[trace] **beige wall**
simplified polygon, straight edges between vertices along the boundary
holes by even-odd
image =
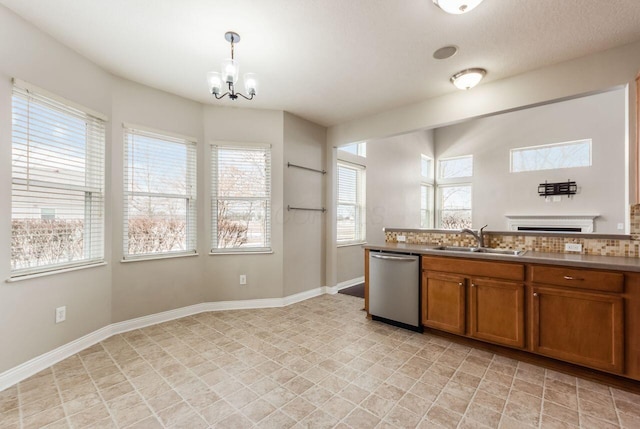
[[[204,291],[205,301],[220,301],[283,297],[283,225],[280,214],[283,209],[283,131],[284,123],[283,112],[277,111],[246,109],[233,109],[211,106],[204,106],[205,159],[209,159],[211,142],[220,141],[267,143],[271,145],[272,155],[272,220],[271,239],[273,252],[269,254],[215,255],[204,254]],[[205,207],[210,208],[210,193],[209,168],[205,167]],[[211,229],[208,216],[201,236],[204,241],[210,242]],[[241,286],[238,279],[241,274],[247,275],[247,284]]]
[[[198,189],[203,189],[205,167],[202,116],[202,105],[198,103],[122,79],[113,77],[112,89],[112,116],[111,120],[112,138],[108,147],[111,164],[107,170],[110,174],[112,215],[107,220],[113,224],[112,279],[112,323],[203,302],[202,263],[208,250],[206,237],[199,235],[197,245],[200,256],[196,256],[129,262],[122,262],[123,258],[123,123],[127,123],[152,128],[162,132],[174,133],[197,138]],[[201,197],[197,203],[197,230],[202,231],[206,209]],[[199,192],[198,197],[204,194]]]
[[[284,297],[325,285],[324,258],[325,217],[330,214],[316,211],[287,211],[286,206],[308,208],[320,208],[324,206],[325,198],[325,175],[293,167],[287,167],[287,162],[319,170],[324,170],[326,162],[325,150],[326,128],[285,112],[284,117],[284,211],[273,214],[284,222]]]
[[[626,211],[629,204],[625,198],[625,170],[619,167],[625,165],[625,109],[626,92],[623,88],[594,95],[473,120],[435,130],[437,158],[473,155],[474,165],[473,177],[469,181],[473,187],[473,227],[478,228],[488,223],[490,230],[507,230],[506,214],[554,214],[558,215],[575,214],[600,214],[595,223],[595,232],[608,234],[625,233],[616,226],[627,223]],[[510,173],[510,149],[554,143],[573,141],[588,138],[592,139],[592,167]],[[576,181],[579,189],[579,193],[571,198],[562,195],[560,202],[547,202],[538,195],[537,188],[539,183],[567,181],[569,179]],[[417,224],[387,224],[411,227]]]
[[[104,266],[9,283],[4,282],[10,275],[11,210],[11,77],[17,77],[107,115],[111,113],[111,79],[109,75],[91,63],[39,32],[3,7],[0,7],[0,106],[0,244],[0,332],[0,372],[109,324],[111,320],[111,266]],[[67,305],[67,321],[60,324],[55,324],[55,307]],[[106,261],[111,264],[110,227],[107,223],[106,240]],[[107,199],[111,195],[107,188]],[[111,135],[107,129],[107,139]]]

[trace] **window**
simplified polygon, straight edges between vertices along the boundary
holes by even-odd
[[[28,84],[15,80],[12,97],[12,203],[11,276],[14,277],[104,261],[104,173],[105,119],[102,115],[88,111],[72,103],[51,95]]]
[[[425,179],[429,180],[429,179],[433,180],[433,159],[425,155],[421,155],[421,176]]]
[[[510,150],[511,158],[511,172],[519,172],[543,170],[580,167],[587,167],[592,165],[591,153],[592,141],[591,139],[519,148]]]
[[[366,157],[366,142],[362,142],[360,143],[354,143],[349,145],[343,146],[338,148],[338,150],[362,157]]]
[[[125,259],[172,255],[184,253],[196,253],[196,144],[194,139],[167,135],[133,126],[125,125],[124,136],[124,223],[123,250]]]
[[[242,252],[271,251],[271,149],[269,145],[233,144],[212,145],[211,154],[212,188],[212,252]]]
[[[472,222],[471,214],[472,188],[470,184],[460,184],[458,185],[439,185],[438,189],[439,193],[439,205],[440,209],[439,220],[439,227],[443,229],[452,229],[471,228]]]
[[[472,155],[457,157],[440,159],[438,163],[438,174],[439,180],[437,192],[438,194],[437,202],[438,212],[437,223],[439,228],[446,229],[453,229],[470,228],[472,223],[472,184],[467,182],[473,174],[473,159]]]
[[[337,183],[338,187],[337,198],[337,244],[347,244],[363,242],[365,238],[365,170],[363,166],[338,161],[338,170]]]
[[[421,215],[420,222],[421,228],[433,228],[433,209],[434,205],[433,188],[433,184],[421,183],[421,196],[420,200],[421,202]]]
[[[467,156],[443,159],[439,160],[439,178],[444,179],[452,178],[471,177],[473,174],[473,159],[471,155]]]

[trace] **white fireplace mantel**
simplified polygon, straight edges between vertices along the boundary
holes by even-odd
[[[580,228],[580,233],[590,233],[594,232],[594,221],[600,214],[581,214],[565,215],[559,214],[555,215],[543,214],[534,215],[530,214],[515,215],[504,215],[507,219],[507,228],[511,231],[518,231],[520,227],[555,228]]]

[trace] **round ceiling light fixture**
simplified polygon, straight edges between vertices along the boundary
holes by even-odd
[[[455,55],[458,51],[458,47],[454,45],[449,45],[451,46],[447,46],[437,49],[433,54],[433,58],[440,60],[446,59],[451,57]]]
[[[467,90],[477,85],[482,79],[486,75],[487,71],[481,68],[471,68],[459,72],[451,76],[450,80],[453,85],[462,90]]]
[[[451,14],[462,14],[468,12],[472,10],[480,4],[484,0],[433,0],[434,4],[436,5],[444,11]]]

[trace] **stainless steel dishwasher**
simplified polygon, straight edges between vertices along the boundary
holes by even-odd
[[[419,316],[420,297],[419,280],[420,271],[419,256],[415,255],[370,251],[369,256],[369,312],[374,320],[378,320],[412,330],[421,331]]]

